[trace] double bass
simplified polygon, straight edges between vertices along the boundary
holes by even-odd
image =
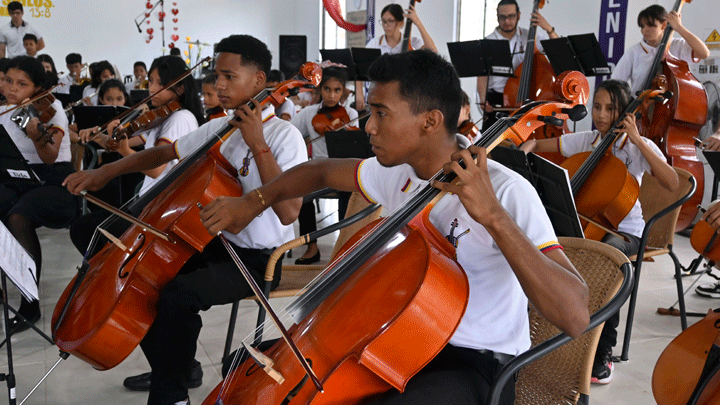
[[[515,70],[515,76],[509,78],[503,92],[503,107],[518,108],[529,100],[562,100],[553,90],[558,80],[550,63],[545,55],[540,52],[536,45],[537,25],[531,25],[528,31],[528,36],[523,61]],[[569,131],[566,125],[559,127],[552,125],[547,125],[537,129],[529,139],[539,139],[556,138]],[[557,164],[565,160],[560,153],[552,152],[539,154]],[[532,15],[545,6],[545,0],[533,0]]]
[[[155,318],[157,298],[164,285],[173,278],[184,264],[195,252],[203,250],[213,237],[207,233],[200,220],[198,204],[207,204],[219,195],[240,196],[242,192],[235,170],[219,152],[219,144],[236,130],[230,123],[226,123],[198,149],[182,160],[160,181],[126,208],[127,213],[117,212],[134,225],[83,263],[74,279],[66,288],[60,298],[53,314],[51,327],[55,342],[62,350],[76,356],[100,370],[107,370],[118,364],[132,352],[144,337]],[[316,64],[305,64],[302,69],[305,80],[290,80],[282,83],[277,89],[265,89],[253,98],[262,105],[272,104],[277,107],[290,95],[314,88],[319,83],[321,72]]]
[[[707,109],[707,98],[704,87],[690,72],[687,62],[677,59],[667,51],[673,28],[667,25],[647,77],[643,83],[643,89],[649,89],[659,85],[667,87],[676,97],[652,104],[644,113],[639,125],[641,135],[655,142],[663,152],[671,166],[683,168],[691,173],[697,181],[697,192],[682,206],[676,229],[679,231],[689,226],[697,214],[697,206],[701,203],[704,192],[704,164],[698,160],[694,139],[706,123]],[[676,0],[672,11],[680,12],[683,4],[692,0]]]
[[[242,363],[217,386],[203,404],[288,404],[354,404],[393,388],[402,391],[410,378],[427,364],[447,343],[459,323],[464,311],[469,287],[464,273],[454,258],[454,247],[429,223],[429,213],[440,191],[428,185],[419,191],[391,215],[367,226],[347,242],[337,257],[305,293],[288,306],[288,312],[297,322],[289,328],[290,334],[323,386],[321,390],[311,383],[284,341],[280,341],[261,354],[262,366],[253,358]],[[533,130],[544,124],[546,117],[555,116],[563,120],[577,103],[533,102],[523,107],[513,116],[500,119],[475,144],[490,149],[506,139],[516,144],[522,143]],[[432,178],[445,182],[456,177],[453,173],[444,176],[441,171]]]

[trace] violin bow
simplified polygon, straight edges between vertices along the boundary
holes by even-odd
[[[150,100],[156,95],[163,91],[168,89],[174,86],[191,74],[197,67],[212,60],[212,58],[208,56],[200,61],[195,65],[191,68],[186,71],[175,79],[157,91],[149,95],[126,111],[102,125],[99,130],[97,134],[89,140],[92,140],[101,135],[106,129],[109,123],[117,119],[123,120],[122,119],[142,105],[146,103]]]

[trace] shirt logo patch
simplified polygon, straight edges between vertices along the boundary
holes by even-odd
[[[409,189],[412,183],[410,178],[408,178],[407,182],[405,184],[401,189],[401,192],[406,193]]]
[[[456,236],[454,236],[455,229],[459,226],[459,224],[457,218],[455,218],[450,225],[451,229],[449,234],[444,237],[456,248],[458,247],[459,239],[470,232],[469,228],[460,234]]]
[[[243,163],[241,168],[238,172],[239,176],[245,177],[249,174],[249,170],[251,151],[248,149],[246,156],[243,160]]]

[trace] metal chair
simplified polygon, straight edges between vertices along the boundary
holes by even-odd
[[[516,405],[586,404],[589,400],[590,380],[595,351],[604,322],[624,304],[630,294],[633,284],[633,275],[630,262],[620,251],[604,243],[578,238],[559,238],[567,256],[586,281],[589,291],[589,310],[591,314],[589,327],[582,336],[574,340],[560,331],[534,310],[529,311],[532,348],[516,357],[502,368],[489,394],[489,404],[498,405],[504,385],[517,373],[516,392]]]
[[[679,260],[672,249],[675,229],[681,206],[693,195],[696,189],[696,182],[692,174],[683,169],[675,168],[679,178],[680,185],[675,191],[669,191],[662,187],[656,179],[647,173],[643,178],[639,199],[643,210],[643,215],[646,223],[642,235],[638,254],[630,257],[635,269],[634,274],[635,284],[630,298],[620,361],[627,361],[640,277],[640,272],[643,261],[651,261],[653,257],[664,254],[670,255],[674,264],[682,330],[687,329],[687,322],[681,271],[682,267]]]

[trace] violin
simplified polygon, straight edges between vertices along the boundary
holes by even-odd
[[[154,321],[159,293],[193,254],[204,249],[213,237],[205,229],[200,220],[198,204],[207,204],[219,195],[241,196],[242,192],[235,169],[219,154],[219,145],[237,130],[228,122],[205,141],[202,145],[172,168],[170,172],[145,193],[127,206],[124,211],[112,209],[113,213],[133,223],[127,231],[92,254],[94,247],[90,247],[77,274],[61,295],[52,317],[52,333],[58,347],[89,363],[96,369],[105,370],[116,366],[136,348]],[[315,88],[320,83],[321,71],[317,65],[307,64],[302,68],[305,79],[283,81],[277,90],[265,89],[253,98],[263,106],[269,104],[277,106],[283,103],[286,97]]]
[[[209,121],[213,119],[227,116],[227,114],[225,110],[224,110],[222,106],[218,105],[217,107],[212,108],[205,111],[205,113],[207,117],[207,121]]]
[[[403,34],[402,41],[401,52],[406,52],[414,50],[412,46],[411,41],[412,22],[408,19],[405,26]],[[408,8],[414,8],[416,2],[420,2],[422,0],[410,0]]]
[[[696,218],[698,205],[701,204],[704,192],[704,164],[698,160],[694,140],[706,122],[707,112],[707,96],[703,85],[692,75],[686,62],[676,58],[667,51],[673,30],[669,23],[665,30],[653,62],[643,83],[643,89],[666,86],[678,97],[653,103],[643,109],[642,118],[639,122],[640,134],[655,142],[663,152],[671,166],[683,168],[691,173],[697,181],[697,192],[682,206],[676,228],[676,232],[685,229]],[[672,11],[680,12],[683,5],[692,0],[676,0]]]
[[[40,134],[40,138],[37,142],[44,146],[48,143],[53,144],[55,143],[54,139],[45,126],[55,115],[57,111],[52,105],[55,99],[51,92],[54,87],[40,93],[29,101],[20,105],[14,109],[5,112],[13,111],[10,120],[16,123],[20,129],[27,134],[27,126],[32,118],[38,118],[40,122],[36,125]]]
[[[151,129],[160,125],[171,115],[176,111],[183,109],[179,101],[174,100],[164,105],[150,110],[129,121],[127,119],[120,123],[114,130],[111,138],[116,141],[131,137],[135,132]],[[132,116],[128,115],[126,118]]]
[[[472,141],[479,134],[479,130],[473,121],[468,119],[460,123],[457,130],[457,133],[464,135]]]
[[[354,236],[303,295],[288,306],[291,317],[297,321],[288,331],[300,352],[311,366],[323,389],[309,383],[308,376],[285,342],[280,340],[268,350],[240,364],[204,401],[203,405],[224,404],[355,404],[393,388],[402,391],[410,378],[426,365],[448,342],[463,315],[469,292],[467,278],[454,258],[455,248],[429,223],[429,212],[441,195],[439,190],[427,185],[389,216],[372,223]],[[474,144],[490,149],[506,139],[519,144],[550,115],[563,120],[575,105],[566,103],[534,102],[523,107],[511,117],[501,118]],[[432,178],[444,182],[454,180],[455,173],[443,174],[441,170]]]
[[[600,241],[606,233],[605,228],[615,230],[633,207],[639,196],[639,183],[628,171],[624,162],[612,155],[611,148],[621,134],[615,131],[623,121],[627,113],[634,113],[641,107],[643,103],[656,97],[665,99],[671,97],[673,93],[656,90],[647,90],[631,102],[622,114],[620,114],[595,150],[576,154],[565,160],[560,166],[567,169],[571,177],[571,187],[576,203],[578,213],[602,226],[597,226],[587,220],[584,230],[586,238]]]
[[[312,120],[313,129],[322,137],[327,131],[334,131],[344,127],[350,123],[351,121],[346,109],[342,105],[338,104],[333,107],[321,107],[315,116]],[[356,127],[352,127],[348,129],[360,130]]]
[[[652,380],[652,388],[654,397],[658,405],[720,405],[720,337],[720,309],[709,310],[705,318],[680,333],[664,350],[658,359],[653,371]]]

